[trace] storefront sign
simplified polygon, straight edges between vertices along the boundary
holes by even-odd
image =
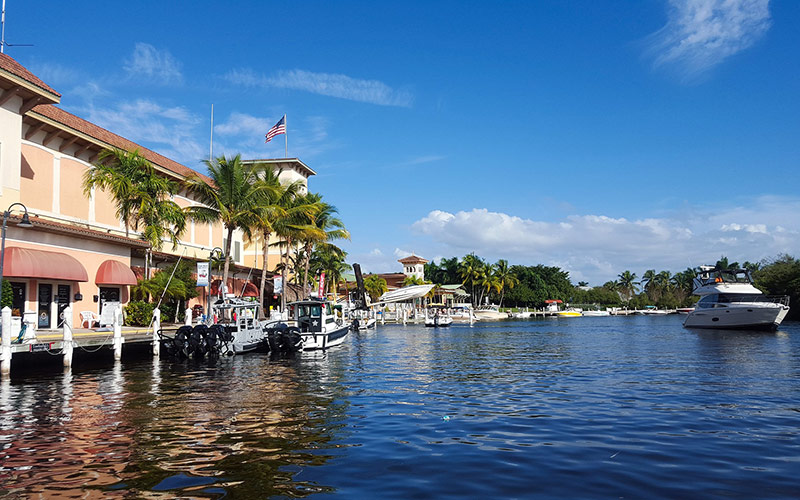
[[[283,283],[282,276],[274,276],[273,280],[274,286],[274,294],[282,294],[283,292]]]

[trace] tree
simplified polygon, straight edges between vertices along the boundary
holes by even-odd
[[[778,256],[770,261],[765,261],[760,270],[755,273],[754,278],[755,284],[760,288],[769,294],[776,295],[786,295],[790,296],[790,303],[795,305],[789,310],[789,315],[793,320],[799,317],[797,305],[800,300],[800,260],[788,255],[784,254]]]
[[[284,184],[279,179],[281,171],[276,171],[271,168],[257,168],[258,183],[264,185],[261,189],[262,198],[257,208],[258,215],[253,227],[254,233],[250,238],[259,237],[262,243],[262,256],[263,264],[259,290],[259,302],[264,305],[264,299],[268,269],[269,242],[274,230],[275,222],[281,218],[295,215],[291,210],[302,211],[304,207],[289,209],[290,201],[299,194],[304,185],[300,180]],[[265,312],[262,310],[262,318]]]
[[[509,267],[508,260],[500,259],[495,265],[495,275],[499,283],[500,291],[500,299],[499,306],[502,307],[504,297],[506,290],[510,290],[520,283],[520,281]]]
[[[640,282],[636,281],[637,277],[635,273],[631,273],[628,269],[618,275],[619,281],[619,289],[624,295],[626,301],[629,301],[634,294],[637,293]]]
[[[167,303],[174,307],[173,320],[177,322],[180,313],[185,307],[186,301],[197,296],[196,280],[193,275],[194,267],[189,262],[181,261],[181,262],[158,271],[149,279],[140,280],[135,286],[131,287],[131,294],[134,299],[146,301],[152,298],[155,303],[163,297]]]
[[[336,285],[343,281],[346,283],[344,279],[344,273],[352,269],[351,265],[346,264],[345,260],[347,253],[335,246],[331,245],[327,246],[321,246],[314,249],[310,259],[310,270],[315,274],[326,273],[326,290],[330,285],[334,294],[337,289]]]
[[[116,215],[124,222],[127,237],[131,228],[141,232],[141,237],[151,245],[147,250],[145,266],[145,278],[149,277],[149,267],[153,250],[162,250],[164,238],[169,239],[175,248],[186,228],[186,215],[179,205],[170,198],[178,192],[178,183],[158,174],[152,164],[136,150],[129,152],[116,149],[104,150],[100,156],[100,161],[85,172],[83,179],[84,194],[89,196],[96,187],[105,190],[110,194],[117,207]]]
[[[230,251],[235,230],[240,229],[247,237],[251,237],[251,229],[257,227],[260,221],[262,203],[275,186],[259,182],[259,171],[263,171],[264,167],[260,165],[243,165],[239,154],[231,158],[220,156],[212,160],[204,160],[211,183],[196,175],[190,176],[186,182],[187,189],[196,195],[202,205],[189,207],[186,211],[193,220],[208,223],[221,222],[226,232],[226,237],[223,252],[225,258],[222,284],[226,286],[230,264]]]
[[[365,290],[373,301],[376,301],[381,296],[388,291],[388,288],[386,280],[376,275],[369,275],[364,280],[364,286]]]
[[[336,207],[322,201],[322,196],[319,194],[309,194],[304,198],[308,204],[314,206],[315,210],[309,213],[310,217],[310,224],[315,230],[308,230],[303,233],[303,247],[305,252],[303,282],[303,290],[307,289],[309,265],[311,255],[315,245],[320,244],[331,244],[328,242],[339,239],[350,239],[350,233],[345,229],[344,224],[339,218],[335,217],[337,211]]]

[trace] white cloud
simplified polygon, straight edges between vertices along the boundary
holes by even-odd
[[[183,107],[164,107],[150,100],[141,99],[131,102],[125,101],[98,107],[92,107],[86,110],[86,119],[121,136],[141,144],[148,144],[148,148],[191,167],[196,166],[200,159],[207,156],[207,148],[196,141],[198,125],[203,122]]]
[[[150,44],[140,42],[135,45],[134,51],[130,58],[125,61],[124,69],[128,74],[129,78],[140,80],[144,79],[153,83],[166,84],[170,84],[181,83],[183,79],[180,63],[167,51],[160,51]]]
[[[756,261],[782,253],[793,253],[800,247],[800,220],[794,215],[800,211],[800,198],[761,197],[746,206],[694,208],[691,216],[635,219],[615,218],[599,215],[573,215],[559,221],[540,221],[482,209],[475,209],[453,213],[435,210],[412,224],[414,230],[430,237],[433,242],[431,253],[461,256],[473,251],[492,262],[503,257],[514,263],[557,265],[569,271],[573,280],[586,280],[598,285],[613,278],[627,268],[639,274],[649,268],[677,270],[716,261],[722,254],[739,261]]]
[[[382,256],[383,254],[383,252],[378,248],[374,248],[370,253],[370,255],[377,256]]]
[[[413,252],[398,248],[395,248],[394,253],[393,251],[394,256],[398,257],[399,258],[404,258],[409,256],[413,254],[411,253]]]
[[[649,37],[649,51],[654,60],[655,66],[673,69],[687,81],[697,78],[729,57],[751,46],[763,36],[770,26],[769,0],[670,0],[669,19],[665,27]]]
[[[249,87],[269,87],[299,90],[321,95],[385,106],[411,107],[414,98],[409,91],[394,89],[386,84],[377,80],[366,80],[354,78],[343,74],[323,73],[317,73],[299,69],[279,71],[271,76],[258,75],[248,69],[231,70],[224,78],[231,83]]]

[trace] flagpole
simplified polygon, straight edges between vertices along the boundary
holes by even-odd
[[[288,126],[286,114],[284,116],[284,121],[285,133],[284,131],[285,139],[285,158],[288,158]]]

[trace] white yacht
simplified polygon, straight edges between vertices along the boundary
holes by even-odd
[[[425,327],[444,327],[452,325],[453,319],[448,314],[446,308],[439,306],[432,306],[425,310]]]
[[[789,296],[767,296],[754,286],[749,272],[744,269],[736,269],[720,270],[710,266],[701,266],[697,276],[694,281],[695,287],[694,294],[701,296],[694,310],[689,313],[684,322],[684,326],[690,328],[751,329],[775,329],[783,321],[789,310]]]
[[[498,305],[487,305],[476,308],[473,313],[475,317],[480,320],[501,320],[508,319],[509,317],[508,313],[500,312]]]

